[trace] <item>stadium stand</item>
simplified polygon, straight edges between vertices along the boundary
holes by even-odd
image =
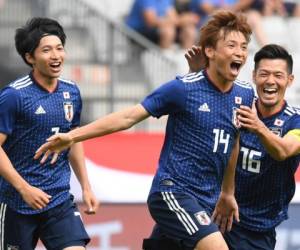
[[[22,64],[13,47],[14,28],[23,23],[32,15],[45,15],[58,19],[65,27],[68,37],[66,48],[68,56],[65,68],[64,77],[75,80],[79,84],[85,103],[84,122],[90,121],[109,112],[140,101],[143,96],[159,84],[173,78],[175,75],[187,73],[187,65],[183,56],[184,50],[178,50],[163,52],[156,46],[137,33],[127,28],[124,24],[124,19],[130,8],[133,0],[120,1],[114,0],[107,1],[75,0],[71,1],[47,0],[43,1],[35,0],[6,0],[0,10],[0,50],[2,57],[7,59],[1,62],[0,69],[8,73],[2,79],[2,85],[13,79],[14,75],[27,72],[28,68]],[[300,73],[299,62],[300,54],[298,43],[300,37],[299,24],[299,18],[285,18],[277,16],[271,16],[263,18],[263,26],[266,31],[269,41],[278,43],[285,46],[292,51],[295,61],[295,83]],[[251,82],[251,73],[254,53],[258,48],[257,42],[252,37],[248,61],[241,73],[239,78]],[[297,105],[300,94],[300,87],[294,84],[288,92],[288,98],[293,105]],[[143,128],[163,130],[163,126],[154,128],[151,124],[144,124]]]

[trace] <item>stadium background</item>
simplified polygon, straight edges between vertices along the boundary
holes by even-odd
[[[84,105],[82,120],[83,124],[115,110],[137,103],[150,91],[160,84],[179,74],[187,73],[187,65],[183,56],[185,51],[178,50],[171,54],[161,53],[158,47],[146,40],[138,34],[124,26],[123,21],[131,5],[132,0],[0,0],[0,87],[17,77],[29,71],[15,51],[14,44],[14,32],[16,28],[25,23],[27,19],[33,16],[46,16],[57,19],[64,27],[67,35],[67,56],[63,77],[74,80],[81,89]],[[89,250],[140,250],[142,239],[149,235],[153,223],[147,210],[145,203],[162,145],[164,128],[166,117],[157,121],[151,118],[127,132],[119,133],[84,142],[88,172],[94,190],[102,205],[97,215],[88,217],[83,214],[83,219],[92,238]],[[300,76],[300,46],[296,43],[300,42],[300,20],[295,18],[284,18],[274,16],[263,19],[263,26],[271,41],[285,46],[292,52],[295,63],[295,84],[288,90],[287,99],[293,105],[299,106],[300,86],[297,82]],[[278,241],[276,250],[293,250],[300,249],[300,214],[296,212],[300,207],[300,171],[296,173],[297,191],[290,208],[290,219],[282,224],[278,229]],[[251,81],[251,70],[253,66],[253,54],[258,48],[255,38],[251,38],[249,59],[240,75],[240,79]],[[79,184],[72,175],[71,187],[76,199],[80,204],[81,198]],[[39,245],[38,250],[44,249]]]

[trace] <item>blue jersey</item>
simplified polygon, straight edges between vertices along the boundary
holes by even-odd
[[[189,74],[184,77],[172,81],[162,86],[147,97],[142,103],[144,107],[152,116],[157,117],[169,114],[166,130],[166,134],[164,144],[161,152],[158,169],[153,181],[151,192],[169,191],[167,190],[162,190],[162,183],[168,180],[175,184],[170,191],[183,190],[195,197],[204,208],[211,212],[214,207],[219,194],[225,168],[227,165],[232,148],[238,131],[236,115],[235,109],[241,104],[251,106],[254,95],[254,91],[250,85],[236,81],[228,92],[223,93],[218,90],[208,78],[205,72],[201,71],[202,72]]]
[[[130,12],[126,21],[127,25],[133,29],[137,30],[137,31],[141,32],[145,30],[150,29],[146,24],[144,18],[144,11],[149,10],[154,10],[156,14],[159,18],[160,17],[166,16],[167,12],[174,6],[174,0],[135,0],[131,12]]]
[[[267,231],[274,228],[281,222],[287,218],[288,205],[294,195],[295,189],[295,185],[294,174],[299,164],[300,155],[294,156],[282,161],[275,161],[267,152],[256,134],[245,131],[241,133],[240,147],[241,146],[236,172],[236,197],[239,207],[240,217],[240,221],[239,225],[253,231]],[[283,109],[278,113],[268,118],[260,118],[269,129],[279,136],[282,137],[290,131],[294,129],[300,129],[300,111],[292,107],[285,105]]]
[[[18,172],[27,182],[52,196],[49,205],[42,210],[35,210],[29,207],[23,200],[18,192],[0,176],[0,202],[6,203],[10,208],[20,213],[27,214],[39,213],[58,205],[68,199],[69,195],[70,169],[68,159],[68,151],[63,152],[59,157],[57,163],[51,166],[50,161],[42,165],[38,161],[33,159],[35,152],[39,146],[43,144],[47,138],[57,132],[68,132],[70,129],[79,125],[81,109],[82,104],[79,90],[74,83],[59,79],[57,88],[52,94],[41,87],[33,78],[31,74],[12,83],[1,91],[0,98],[0,133],[6,134],[7,138],[3,145],[3,147],[14,167]]]

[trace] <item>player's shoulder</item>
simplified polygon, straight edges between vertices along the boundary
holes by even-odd
[[[70,89],[74,89],[79,90],[78,86],[77,85],[74,81],[64,78],[60,78],[62,77],[58,78],[59,81],[61,85],[63,85],[64,88]]]
[[[76,86],[76,83],[73,81],[65,78],[59,77],[61,78],[58,78],[60,82],[61,83],[67,86]]]
[[[183,76],[177,77],[178,80],[184,83],[193,83],[198,82],[203,79],[205,79],[205,75],[204,75],[203,71],[199,71],[201,72],[197,72],[189,73]]]
[[[298,107],[287,104],[286,105],[284,108],[283,113],[288,116],[291,117],[295,116],[296,117],[300,117],[300,108]]]
[[[239,87],[237,88],[248,89],[253,90],[253,87],[251,83],[250,82],[237,79],[234,81],[235,86]]]
[[[7,89],[9,89],[11,91],[20,91],[27,88],[28,87],[33,84],[33,82],[30,76],[31,75],[27,75],[20,78],[19,78],[8,84]]]

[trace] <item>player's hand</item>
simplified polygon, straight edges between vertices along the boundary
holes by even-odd
[[[24,201],[32,208],[38,210],[45,208],[48,204],[50,202],[51,196],[44,192],[40,189],[30,185],[28,185],[28,186],[20,191],[20,193]]]
[[[214,211],[212,217],[212,221],[214,221],[219,227],[221,232],[225,234],[225,230],[230,231],[232,227],[233,219],[234,219],[239,222],[239,215],[238,206],[236,201],[234,195],[228,194],[221,192]]]
[[[59,153],[66,149],[70,147],[74,144],[74,142],[68,133],[58,133],[48,138],[46,143],[39,147],[35,154],[34,159],[38,159],[44,154],[40,162],[42,165],[52,154],[51,164],[55,163],[58,157]]]
[[[191,72],[198,72],[202,69],[204,68],[204,57],[201,50],[201,47],[195,46],[191,47],[193,48],[188,49],[186,53],[185,52],[185,57],[189,65],[190,71]]]
[[[82,195],[83,201],[86,207],[86,210],[85,208],[84,212],[89,215],[94,214],[97,212],[99,206],[99,202],[96,197],[92,190],[90,189],[86,190],[84,190],[82,191]]]
[[[253,104],[251,109],[250,107],[241,105],[239,109],[237,109],[237,113],[239,121],[242,127],[246,128],[247,129],[251,132],[257,132],[264,128],[265,128],[265,126],[261,120],[259,118],[257,114],[257,110],[256,109],[255,104]]]

